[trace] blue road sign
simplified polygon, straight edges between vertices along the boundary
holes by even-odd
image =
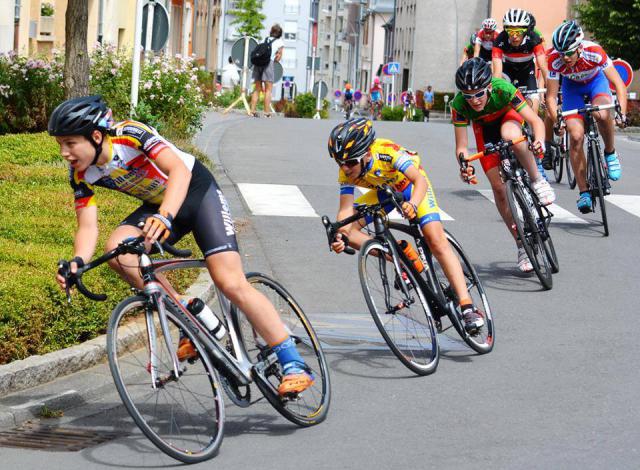
[[[400,63],[396,62],[391,62],[387,64],[387,73],[391,75],[392,74],[399,74],[400,72]]]

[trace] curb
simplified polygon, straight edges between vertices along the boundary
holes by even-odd
[[[107,391],[113,391],[113,384],[106,362],[106,334],[81,344],[43,355],[37,355],[0,366],[0,429],[13,427],[29,419],[35,419],[43,406],[57,410],[67,410],[101,396]],[[239,117],[234,116],[222,117],[211,111],[205,118],[202,132],[195,136],[193,141],[216,165],[214,172],[220,187],[233,189],[233,196],[230,201],[245,218],[247,213],[239,202],[237,189],[225,173],[219,158],[219,148],[226,130],[249,116]],[[203,272],[186,292],[188,296],[199,297],[209,301],[216,294],[208,274]],[[106,369],[99,374],[91,374],[90,380],[79,380],[85,384],[81,391],[58,386],[60,382],[77,380],[77,373],[96,368]],[[250,238],[255,235],[249,223],[243,229]],[[260,251],[262,247],[253,245],[251,252],[258,248],[257,258],[266,259]],[[231,191],[227,190],[225,194],[231,197]],[[24,391],[33,388],[33,394]],[[63,391],[55,393],[58,388]]]

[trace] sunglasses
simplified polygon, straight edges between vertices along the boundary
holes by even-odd
[[[487,91],[487,88],[484,89],[475,93],[470,93],[472,94],[462,92],[462,94],[465,100],[471,100],[477,98],[482,98]]]
[[[572,50],[561,52],[560,53],[561,55],[565,57],[571,57],[575,55],[577,53],[578,49],[577,48]]]
[[[510,35],[515,35],[524,34],[527,30],[527,28],[505,28],[505,31]]]
[[[343,167],[344,166],[348,168],[352,168],[356,166],[360,163],[361,159],[357,159],[355,160],[350,160],[343,162],[337,162],[337,163],[339,167]]]

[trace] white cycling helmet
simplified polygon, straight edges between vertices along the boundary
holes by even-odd
[[[497,28],[497,23],[495,19],[491,18],[486,18],[482,23],[482,27],[483,29],[492,30],[496,30]]]
[[[526,10],[517,8],[510,8],[505,14],[503,18],[503,27],[529,27],[531,22],[531,16]]]

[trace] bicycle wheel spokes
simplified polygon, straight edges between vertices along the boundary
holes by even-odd
[[[253,363],[271,358],[274,362],[261,373],[256,373],[256,384],[268,400],[284,417],[301,426],[308,426],[320,423],[326,418],[330,401],[330,385],[328,367],[318,339],[305,314],[291,295],[277,282],[262,274],[256,273],[248,273],[247,278],[251,285],[268,298],[280,316],[289,335],[295,340],[297,349],[314,378],[313,385],[294,397],[282,398],[278,396],[276,391],[282,378],[281,366],[275,359],[275,354],[267,344],[255,331],[243,313],[236,308],[237,321],[246,352]]]
[[[589,164],[592,168],[591,172],[592,176],[590,185],[594,212],[599,203],[604,232],[605,237],[609,235],[608,223],[604,196],[609,192],[610,185],[606,166],[600,147],[596,141],[593,145],[589,145]]]
[[[548,261],[537,223],[536,213],[529,207],[530,203],[525,197],[523,193],[524,189],[517,185],[513,181],[509,180],[506,185],[507,191],[507,198],[511,213],[514,219],[518,236],[544,289],[551,289],[552,285],[552,271]]]
[[[148,325],[145,312],[146,304],[142,298],[131,298],[120,304],[114,311],[111,318],[108,333],[109,363],[116,386],[125,406],[138,426],[151,441],[165,453],[183,462],[194,463],[213,457],[219,448],[223,436],[224,406],[216,386],[217,375],[201,346],[183,326],[182,321],[171,312],[167,312],[170,335],[169,339],[163,336],[156,311],[147,317],[153,320]],[[197,353],[195,360],[180,362],[180,376],[175,376],[172,359],[167,347],[168,340],[177,351],[182,331],[191,340]],[[155,388],[152,378],[155,373]]]
[[[484,318],[485,324],[476,335],[469,335],[464,329],[462,318],[458,316],[453,328],[444,329],[442,333],[456,341],[460,336],[472,349],[481,354],[486,354],[493,349],[495,337],[495,329],[490,306],[484,289],[475,269],[458,243],[447,234],[454,253],[457,257],[463,270],[468,292],[475,306]],[[447,299],[452,301],[456,307],[459,303],[459,300],[448,280],[442,268],[434,256],[433,261],[436,277]],[[456,313],[460,312],[457,308]]]
[[[359,271],[364,295],[373,318],[384,339],[397,357],[411,370],[421,375],[426,375],[435,371],[439,360],[439,351],[433,318],[415,278],[408,267],[398,258],[402,273],[397,273],[394,265],[378,255],[383,251],[382,245],[375,240],[371,240],[362,247],[360,254]]]

